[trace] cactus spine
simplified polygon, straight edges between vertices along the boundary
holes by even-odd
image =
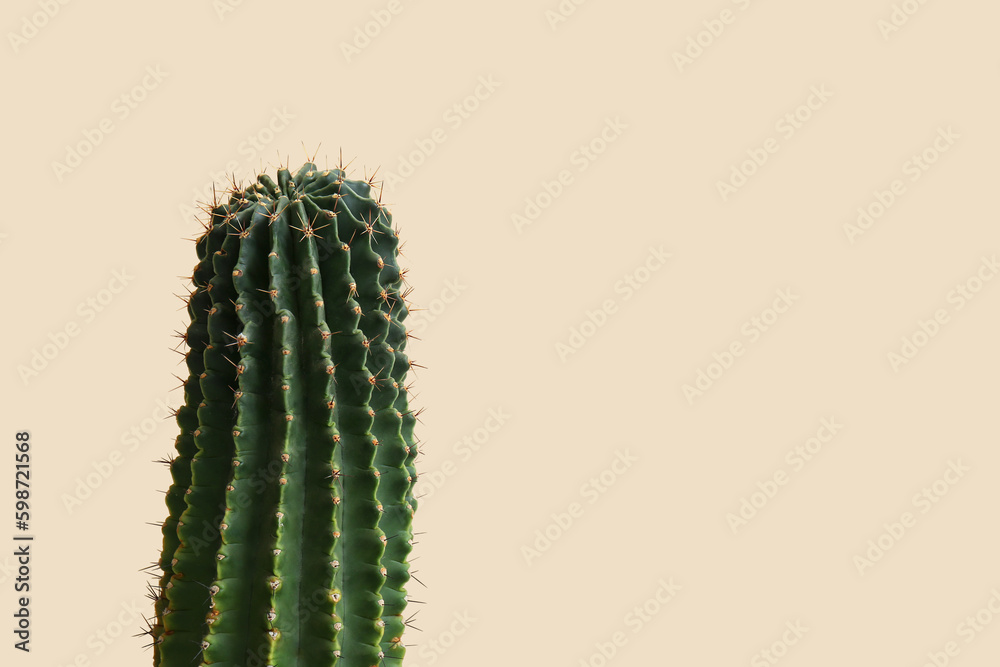
[[[180,430],[170,468],[173,481],[167,493],[158,586],[150,586],[156,621],[150,624],[155,667],[333,667],[400,667],[405,651],[402,642],[412,539],[416,446],[404,379],[412,365],[404,351],[409,335],[403,322],[408,313],[404,275],[397,262],[399,241],[388,210],[372,197],[370,181],[348,180],[343,169],[320,171],[309,161],[294,174],[282,167],[275,181],[262,173],[250,187],[234,187],[209,207],[205,232],[196,241],[198,259],[187,304],[190,324],[181,337],[187,346],[185,401],[175,414]]]

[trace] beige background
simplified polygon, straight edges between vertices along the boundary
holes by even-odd
[[[337,3],[190,2],[156,6],[108,0],[62,3],[16,0],[5,4],[4,210],[0,246],[6,297],[3,438],[30,428],[33,445],[32,654],[16,652],[8,630],[2,656],[18,665],[135,667],[149,662],[136,612],[152,615],[141,567],[155,559],[167,469],[150,461],[170,454],[176,429],[161,404],[179,405],[174,332],[188,323],[177,297],[194,262],[195,205],[228,170],[241,180],[315,153],[321,165],[354,158],[353,176],[387,178],[384,193],[402,230],[420,339],[411,345],[421,417],[423,501],[415,518],[418,609],[408,665],[907,665],[992,666],[1000,654],[997,405],[1000,280],[992,280],[1000,247],[996,218],[999,5],[987,1],[915,3],[893,2],[612,2],[558,3],[379,2]],[[784,482],[735,533],[726,517],[776,476]],[[766,162],[725,200],[717,188],[748,156],[770,148]],[[893,205],[851,242],[846,228],[896,181]],[[9,629],[15,601],[13,555],[0,556],[0,607]],[[800,470],[786,456],[820,432],[828,441]],[[933,332],[906,364],[891,363],[922,324]],[[12,515],[13,446],[8,446],[2,499]],[[684,397],[701,370],[717,377],[701,396]],[[736,341],[744,345],[727,369],[709,367]],[[514,224],[528,199],[544,205],[529,224]],[[781,289],[794,300],[775,321],[768,311]],[[879,537],[888,550],[869,566],[857,564]],[[680,68],[675,57],[701,38],[702,53]],[[48,351],[43,369],[22,377],[34,354]],[[88,153],[69,171],[60,167],[70,150]],[[754,316],[772,323],[753,341]],[[583,323],[610,302],[599,327]],[[821,419],[843,425],[830,440]],[[911,513],[898,538],[885,532]],[[793,134],[784,116],[803,118]],[[658,265],[649,248],[671,255]],[[926,171],[912,160],[927,151]]]

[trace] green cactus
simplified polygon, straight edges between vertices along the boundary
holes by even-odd
[[[399,241],[388,210],[372,197],[371,181],[348,180],[343,169],[321,170],[308,161],[293,176],[287,168],[279,169],[276,182],[263,173],[246,189],[234,184],[225,201],[210,204],[204,234],[195,240],[199,260],[191,278],[194,288],[186,302],[190,323],[182,337],[189,376],[183,384],[186,402],[174,412],[180,430],[169,466],[173,481],[167,493],[158,585],[149,587],[156,619],[148,624],[155,667],[328,667],[399,667],[404,656],[403,636],[415,500],[416,414],[409,408],[404,380],[412,365],[405,351],[408,289],[398,263]]]

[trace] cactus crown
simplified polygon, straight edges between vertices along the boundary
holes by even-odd
[[[185,403],[177,410],[176,456],[168,460],[173,482],[167,492],[158,586],[150,586],[156,621],[150,625],[155,667],[294,667],[364,667],[401,665],[412,532],[416,416],[408,407],[405,379],[411,365],[406,353],[407,289],[398,263],[399,241],[388,210],[372,197],[370,181],[348,180],[343,169],[319,170],[309,161],[295,173],[280,168],[276,182],[263,173],[247,188],[234,187],[209,207],[205,231],[196,241],[198,258],[187,303],[190,324],[180,337],[186,345]]]

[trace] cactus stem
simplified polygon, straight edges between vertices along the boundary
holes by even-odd
[[[195,240],[200,261],[189,278],[194,287],[183,301],[192,321],[176,350],[188,364],[188,380],[175,373],[185,391],[185,405],[173,414],[182,428],[177,440],[178,456],[168,462],[175,483],[165,493],[171,514],[163,524],[164,545],[159,562],[161,589],[155,594],[154,667],[235,666],[251,651],[277,667],[347,667],[398,666],[404,655],[402,612],[408,600],[410,521],[416,507],[413,424],[420,421],[408,406],[407,373],[422,365],[410,363],[404,350],[413,333],[401,324],[408,314],[406,272],[396,264],[399,230],[393,228],[377,169],[364,181],[347,180],[341,149],[339,172],[320,171],[310,162],[293,174],[283,167],[275,180],[262,174],[241,192],[234,173],[230,190],[224,197],[214,185],[204,233]],[[316,613],[300,614],[316,594],[326,599]],[[199,588],[216,584],[205,601]]]

